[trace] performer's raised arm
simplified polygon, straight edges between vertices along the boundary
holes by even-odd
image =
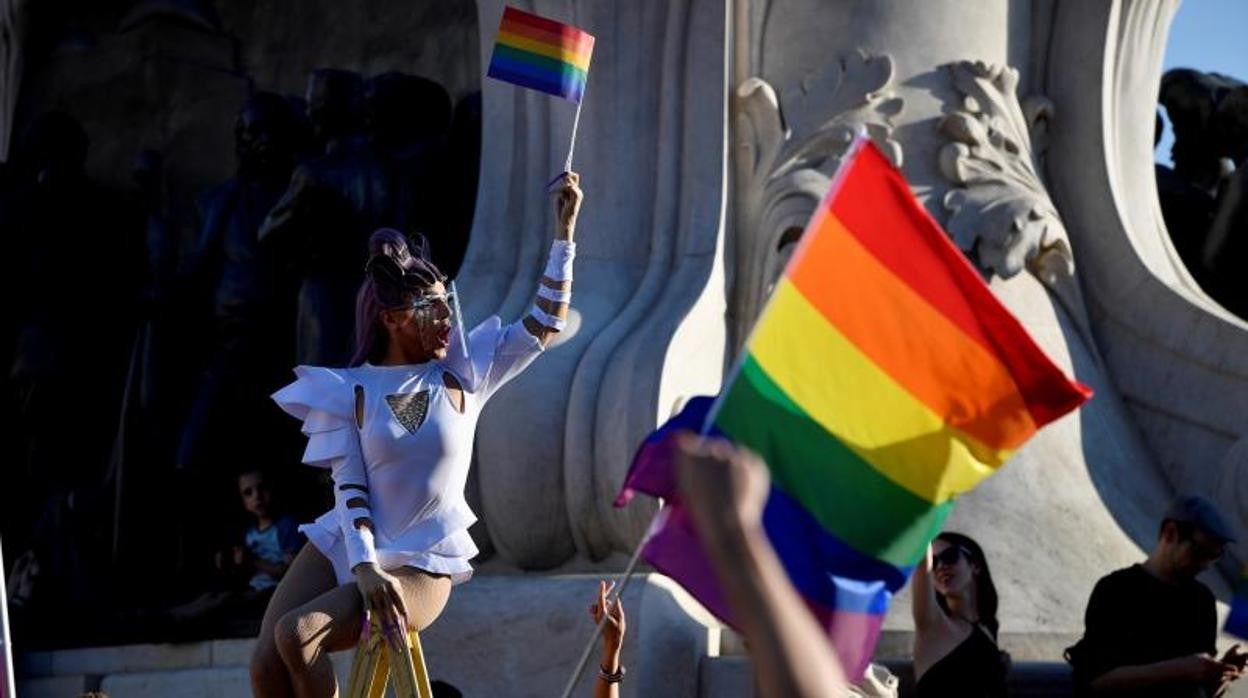
[[[525,329],[545,346],[549,339],[564,328],[571,298],[572,270],[575,253],[574,231],[583,195],[579,185],[579,175],[574,172],[567,172],[560,177],[554,190],[556,221],[555,239],[552,245],[546,268],[539,283],[534,305],[523,321]]]

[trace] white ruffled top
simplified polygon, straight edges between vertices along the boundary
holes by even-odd
[[[408,565],[464,582],[473,572],[469,561],[478,551],[467,531],[476,518],[464,498],[476,423],[484,405],[499,388],[529,365],[542,351],[541,343],[518,322],[505,326],[493,316],[468,333],[466,352],[462,342],[454,341],[445,360],[416,365],[334,368],[299,366],[295,370],[298,379],[272,396],[282,410],[303,421],[302,432],[309,437],[303,463],[331,469],[335,487],[336,508],[299,529],[333,564],[341,584],[353,579],[350,570],[361,562],[374,562],[386,570]],[[444,384],[444,373],[452,373],[464,391],[463,413],[457,411]],[[374,534],[353,524],[360,509],[348,500],[365,496]],[[355,420],[356,389],[363,391],[363,421],[358,427]]]

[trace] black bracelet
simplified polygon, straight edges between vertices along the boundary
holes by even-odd
[[[604,666],[600,666],[599,678],[609,684],[616,684],[621,683],[626,672],[625,667],[621,664],[619,667],[617,672],[613,673],[608,672]]]

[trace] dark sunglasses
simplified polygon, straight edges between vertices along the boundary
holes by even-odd
[[[933,556],[933,567],[942,566],[955,566],[961,557],[965,556],[969,562],[970,558],[969,552],[958,546],[950,546],[940,553]]]

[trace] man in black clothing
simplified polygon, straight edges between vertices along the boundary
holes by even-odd
[[[1229,527],[1211,502],[1199,496],[1182,496],[1174,502],[1163,519],[1157,544],[1145,562],[1109,574],[1096,584],[1086,609],[1084,638],[1065,652],[1082,695],[1121,695],[1145,697],[1190,698],[1213,696],[1223,685],[1239,677],[1248,656],[1233,646],[1220,661],[1214,658],[1217,627],[1214,595],[1194,577],[1222,556],[1227,543],[1235,539]]]

